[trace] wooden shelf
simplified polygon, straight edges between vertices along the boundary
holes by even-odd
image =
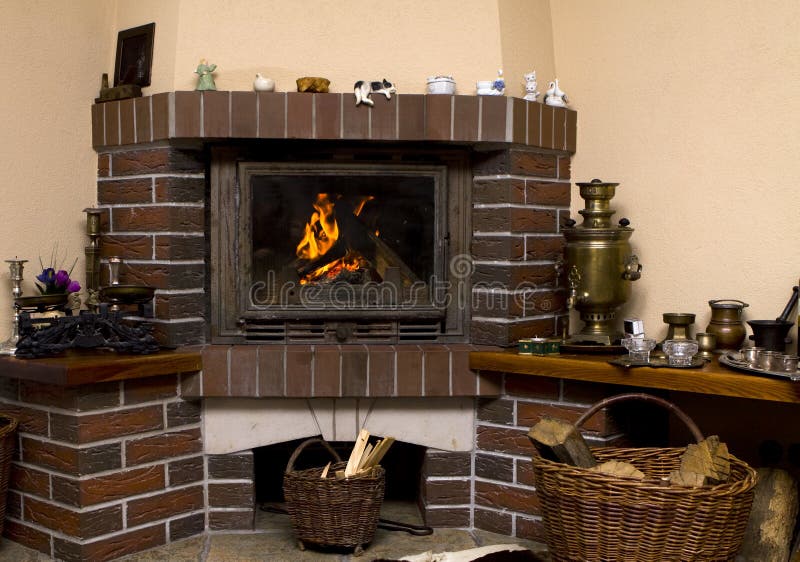
[[[519,355],[514,351],[490,352],[479,351],[470,353],[470,368],[474,370],[504,372],[526,375],[615,384],[645,388],[652,388],[721,396],[726,396],[792,403],[800,403],[800,382],[793,382],[787,379],[739,373],[719,364],[716,359],[702,368],[690,369],[637,367],[628,369],[607,363],[614,356],[588,355],[566,355],[540,356]]]
[[[186,348],[172,351],[163,351],[148,355],[123,355],[108,351],[70,351],[62,356],[38,359],[23,359],[7,356],[0,357],[0,376],[29,380],[63,386],[73,386],[108,381],[141,378],[177,373],[186,373],[198,371],[202,366],[200,349]]]

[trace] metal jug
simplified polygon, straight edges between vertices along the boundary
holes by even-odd
[[[712,311],[710,322],[705,331],[716,335],[717,350],[739,350],[746,336],[746,329],[742,317],[742,311],[749,304],[733,299],[709,300]]]

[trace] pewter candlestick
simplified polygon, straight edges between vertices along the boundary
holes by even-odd
[[[16,351],[16,346],[19,340],[19,308],[16,303],[16,299],[22,296],[22,290],[21,285],[23,278],[23,274],[24,264],[29,260],[20,260],[16,258],[12,260],[4,260],[9,264],[10,276],[13,285],[12,294],[15,301],[13,305],[14,312],[11,336],[4,342],[0,346],[0,354],[7,355],[13,355]]]
[[[87,214],[86,221],[86,230],[90,240],[89,245],[85,247],[86,265],[86,283],[87,295],[86,304],[90,311],[96,312],[99,304],[98,292],[100,285],[100,247],[99,243],[100,231],[100,217],[102,210],[95,208],[87,208],[83,210]]]

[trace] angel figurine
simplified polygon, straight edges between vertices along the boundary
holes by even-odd
[[[215,85],[212,73],[216,70],[217,66],[216,64],[209,65],[207,59],[201,59],[199,64],[195,72],[198,76],[198,80],[196,90],[200,91],[207,90],[216,90],[216,85]]]

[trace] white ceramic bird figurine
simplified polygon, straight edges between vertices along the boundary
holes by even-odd
[[[275,81],[272,79],[263,77],[260,73],[256,73],[256,77],[253,84],[254,91],[262,91],[269,92],[274,91],[275,87]]]
[[[546,93],[544,99],[545,104],[560,107],[566,107],[568,100],[565,92],[560,89],[557,77],[555,80],[549,83],[549,88]]]

